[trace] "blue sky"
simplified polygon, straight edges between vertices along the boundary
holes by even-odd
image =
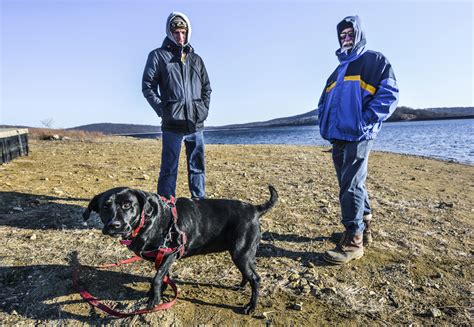
[[[304,113],[315,108],[326,80],[338,63],[334,53],[338,46],[335,26],[344,16],[358,14],[365,24],[368,48],[384,53],[392,64],[400,87],[400,105],[418,108],[474,105],[473,85],[473,24],[474,6],[472,1],[300,1],[296,0],[278,1],[235,1],[91,0],[1,0],[1,91],[0,124],[42,127],[41,121],[51,119],[56,129],[103,122],[159,125],[160,121],[141,94],[141,78],[148,53],[161,45],[165,35],[165,21],[170,11],[181,11],[189,16],[193,29],[191,44],[204,59],[213,89],[210,114],[206,124],[212,126],[258,121]]]

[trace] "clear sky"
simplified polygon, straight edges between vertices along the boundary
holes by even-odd
[[[382,52],[392,62],[400,90],[400,105],[415,108],[466,106],[474,106],[473,75],[473,22],[474,8],[473,1],[382,1],[301,1],[295,0],[273,1],[127,0],[1,0],[1,91],[0,124],[43,127],[42,121],[52,120],[52,127],[63,128],[103,122],[160,125],[160,121],[141,93],[141,78],[148,53],[161,45],[165,35],[165,21],[171,11],[181,11],[189,16],[193,30],[190,42],[204,60],[211,80],[212,93],[210,114],[206,124],[212,126],[259,121],[300,114],[315,109],[326,79],[339,63],[334,53],[338,46],[335,26],[344,16],[358,14],[365,25],[368,48]]]

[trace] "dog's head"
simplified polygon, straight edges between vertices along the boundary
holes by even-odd
[[[83,214],[84,221],[88,219],[92,211],[97,212],[104,226],[102,232],[107,235],[118,237],[126,238],[130,237],[134,229],[139,225],[141,217],[142,211],[144,211],[145,216],[152,216],[154,210],[158,210],[158,207],[152,203],[148,194],[142,191],[123,187],[108,190],[95,196],[90,202]]]

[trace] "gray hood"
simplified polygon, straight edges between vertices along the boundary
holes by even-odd
[[[166,23],[166,34],[169,40],[170,39],[173,43],[177,44],[174,38],[170,29],[170,22],[177,16],[179,16],[184,19],[187,24],[188,28],[187,37],[185,46],[189,44],[191,36],[192,28],[191,30],[191,25],[189,19],[185,14],[178,12],[172,12],[168,17]]]
[[[349,16],[345,17],[342,21],[338,23],[337,28],[337,37],[340,47],[341,45],[341,41],[339,36],[343,29],[347,28],[349,24],[352,25],[355,35],[354,46],[351,52],[357,52],[358,49],[364,47],[366,43],[365,33],[363,25],[361,20],[359,16],[355,15],[356,16]]]

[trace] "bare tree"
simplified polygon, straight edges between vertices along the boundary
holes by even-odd
[[[54,119],[50,118],[46,118],[46,119],[39,121],[47,128],[52,129],[54,124]]]

